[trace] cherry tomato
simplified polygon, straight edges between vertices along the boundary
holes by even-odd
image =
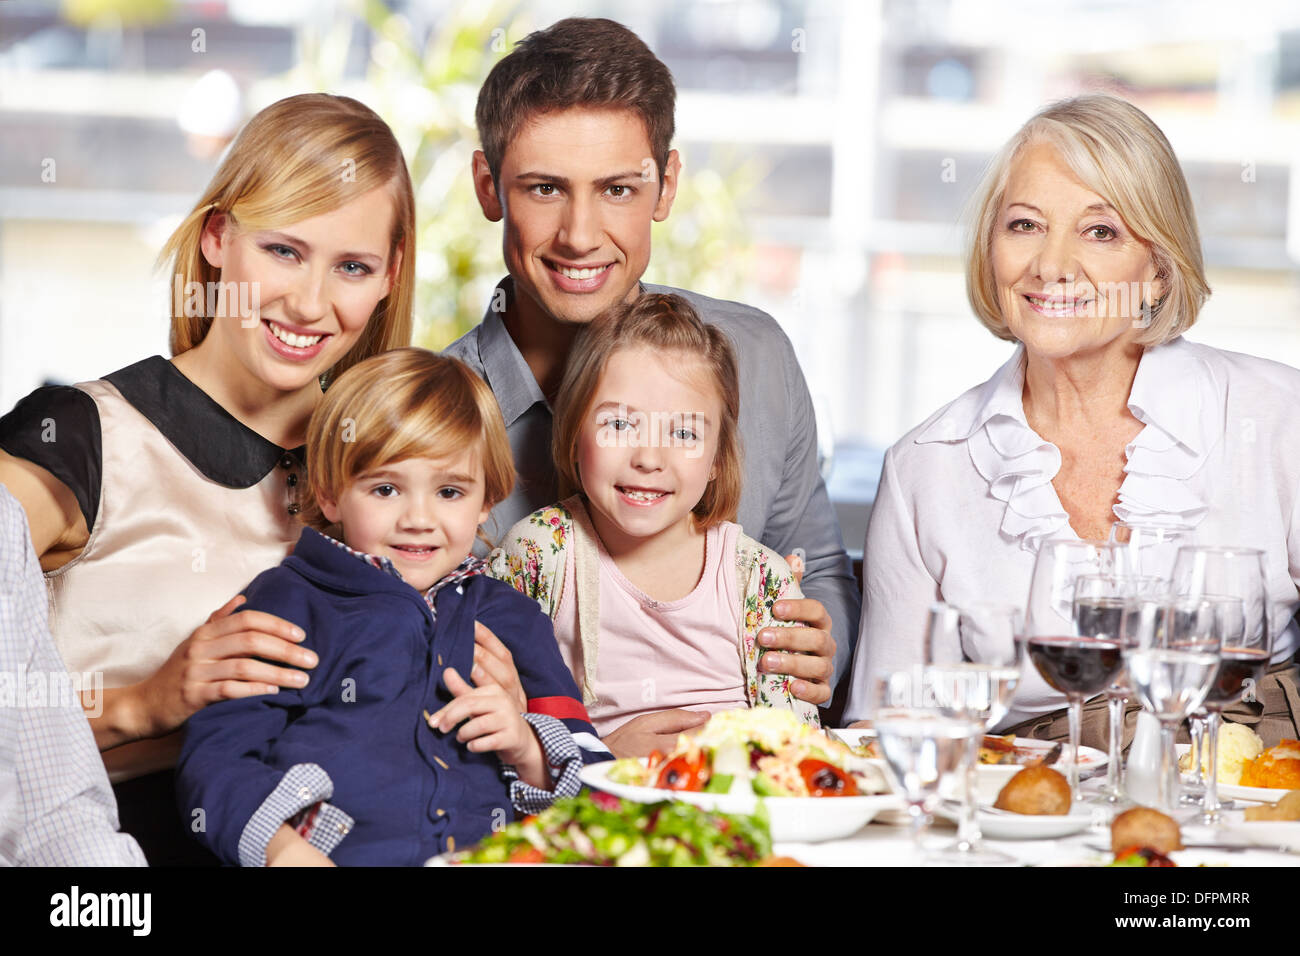
[[[536,848],[518,849],[510,855],[508,862],[517,864],[522,863],[542,863],[545,857],[543,853]]]
[[[704,758],[702,750],[693,760],[685,755],[678,756],[664,765],[657,779],[656,786],[665,789],[695,792],[702,790],[706,780],[702,774]]]
[[[811,796],[819,797],[828,796],[855,796],[859,794],[858,787],[851,777],[843,771],[828,762],[810,758],[800,762],[799,770]]]

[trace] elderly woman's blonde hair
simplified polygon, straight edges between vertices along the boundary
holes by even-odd
[[[509,496],[515,480],[513,459],[500,409],[489,386],[462,361],[416,347],[395,349],[364,360],[337,378],[313,413],[307,429],[307,471],[311,493],[300,514],[302,523],[328,534],[335,530],[320,508],[320,497],[337,500],[360,476],[393,463],[414,458],[444,459],[468,451],[484,470],[485,506],[491,508]]]
[[[209,264],[199,247],[204,228],[212,215],[226,214],[243,230],[275,229],[333,211],[376,188],[385,187],[392,199],[394,213],[388,261],[401,249],[402,256],[389,294],[378,303],[355,346],[332,368],[336,376],[365,358],[410,343],[415,269],[413,190],[404,156],[389,126],[363,103],[347,97],[327,94],[303,94],[282,99],[257,113],[241,131],[202,197],[166,243],[158,259],[170,265],[169,288],[190,289],[195,282],[204,290],[220,280],[220,271]],[[172,295],[170,349],[174,356],[200,344],[214,320],[205,308],[197,315],[187,296]]]
[[[1000,309],[991,259],[991,242],[999,221],[1010,169],[1016,157],[1030,144],[1045,143],[1053,146],[1080,181],[1111,204],[1132,233],[1149,248],[1163,292],[1155,302],[1143,302],[1145,329],[1136,340],[1140,345],[1156,345],[1172,340],[1193,325],[1210,290],[1206,280],[1194,209],[1183,172],[1165,135],[1143,111],[1118,97],[1093,93],[1052,104],[1031,118],[993,159],[973,197],[966,274],[968,298],[979,320],[999,338],[1014,340]]]

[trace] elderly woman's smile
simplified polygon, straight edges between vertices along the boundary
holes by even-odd
[[[1082,183],[1064,162],[1056,149],[1045,142],[1028,145],[1012,163],[991,240],[991,259],[1001,312],[1011,332],[1037,358],[1060,359],[1114,347],[1124,349],[1141,332],[1142,302],[1152,303],[1160,291],[1149,247],[1135,237],[1107,200]]]

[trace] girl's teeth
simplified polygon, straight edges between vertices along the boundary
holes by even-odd
[[[279,339],[292,347],[301,348],[308,348],[320,341],[323,336],[319,335],[311,336],[296,335],[288,332],[272,322],[270,327],[274,335]]]
[[[664,495],[664,492],[645,492],[628,490],[623,493],[632,499],[641,501],[656,500]]]

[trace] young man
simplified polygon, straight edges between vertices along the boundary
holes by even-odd
[[[447,349],[485,377],[502,407],[519,477],[514,494],[494,509],[488,529],[497,533],[558,498],[551,456],[551,406],[573,338],[581,327],[613,306],[647,291],[673,291],[687,297],[705,321],[726,329],[736,348],[742,386],[740,416],[746,482],[737,520],[749,535],[785,555],[800,547],[806,552],[805,599],[777,607],[777,616],[805,627],[770,629],[760,639],[768,646],[789,653],[765,655],[765,668],[795,677],[794,694],[815,703],[825,703],[846,667],[859,616],[860,596],[817,465],[815,421],[808,390],[789,341],[772,317],[747,306],[639,283],[651,251],[651,223],[668,217],[676,192],[681,162],[670,146],[674,127],[675,88],[669,71],[635,34],[611,20],[567,19],[529,36],[494,67],[479,94],[476,117],[483,149],[474,155],[473,172],[478,199],[487,219],[504,222],[504,256],[510,275],[498,287],[482,323]],[[634,719],[607,739],[614,751],[628,750],[618,738],[642,734],[635,747],[672,745],[676,733],[702,722],[706,716],[670,711]]]

